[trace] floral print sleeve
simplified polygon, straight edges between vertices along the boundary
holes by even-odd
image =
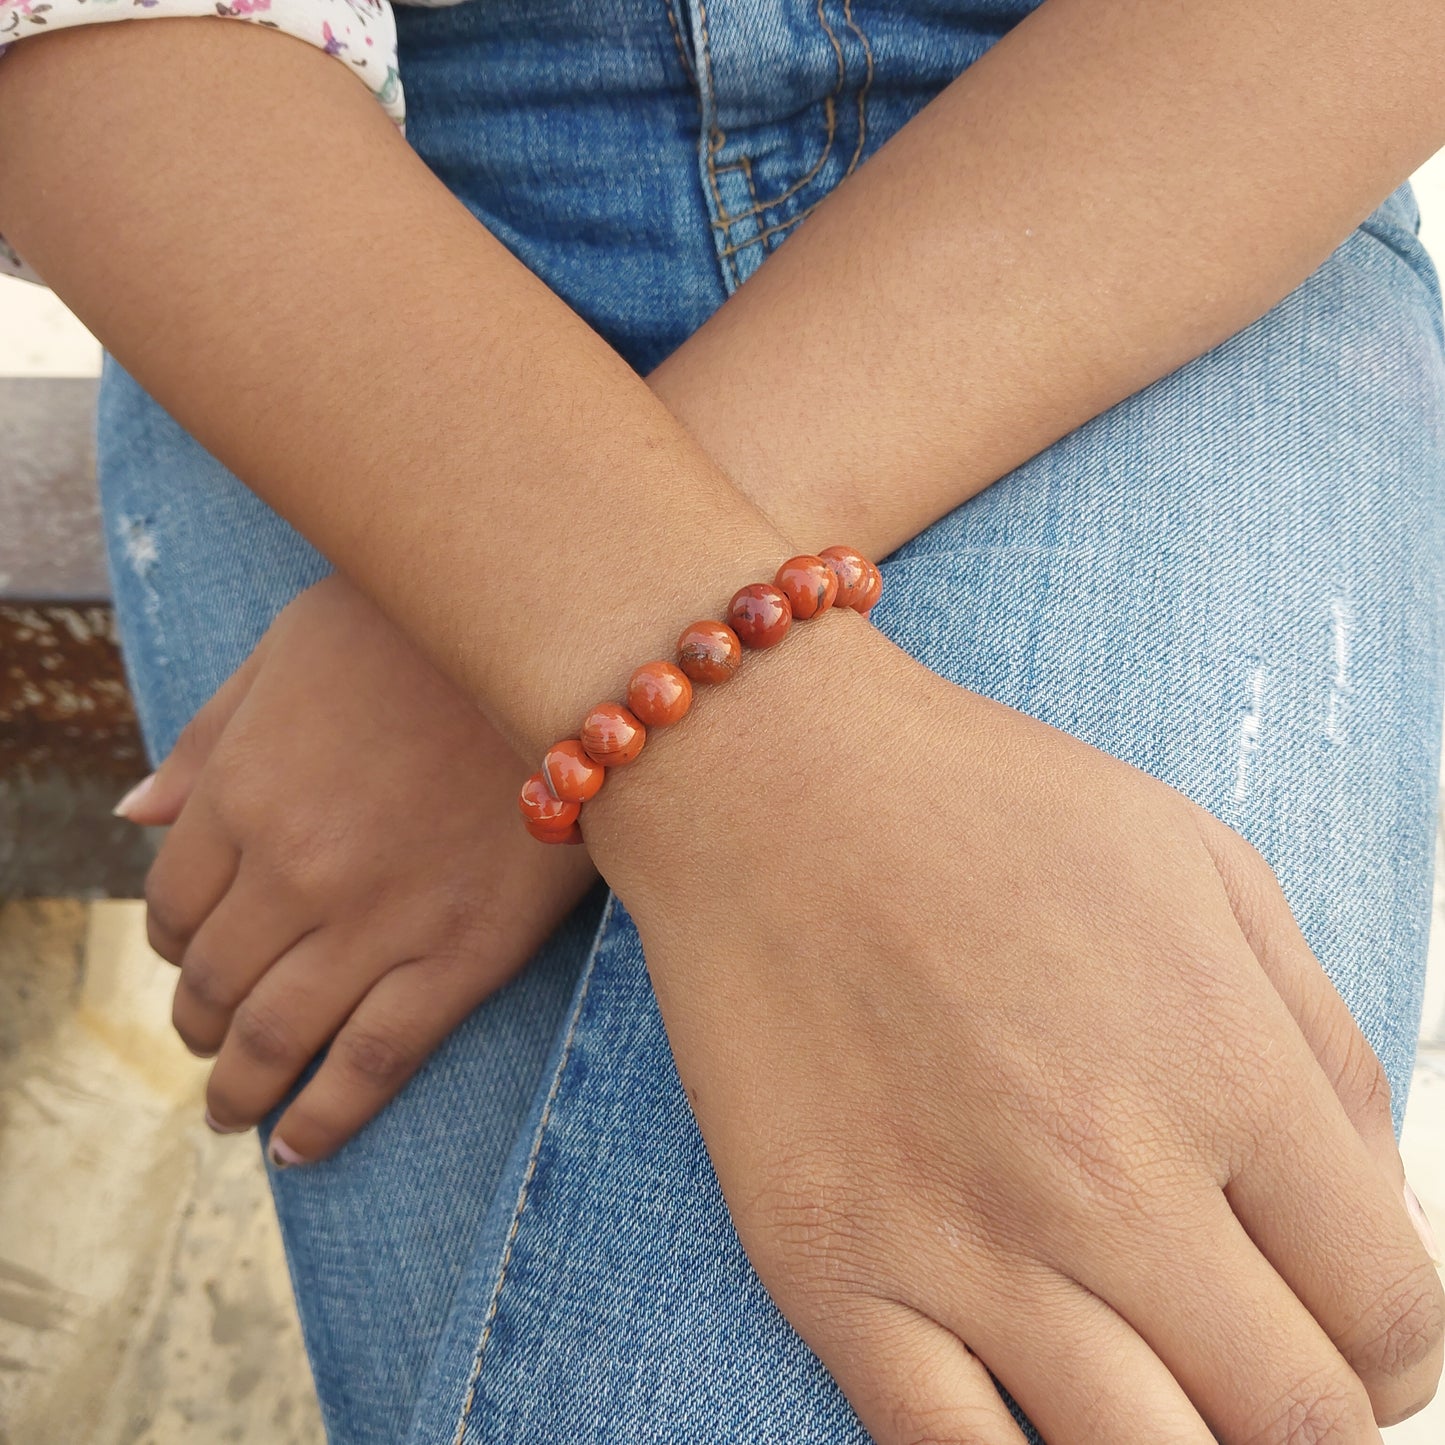
[[[27,37],[71,26],[101,22],[154,18],[211,16],[244,21],[277,30],[310,43],[348,65],[364,81],[399,127],[404,122],[404,100],[398,75],[395,19],[388,0],[0,0],[0,64],[7,48]],[[40,278],[0,236],[0,272],[40,282]]]

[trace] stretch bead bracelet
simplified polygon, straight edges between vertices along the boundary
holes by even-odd
[[[761,650],[781,643],[794,620],[809,620],[836,606],[867,614],[880,598],[884,581],[877,566],[853,548],[833,545],[817,555],[798,555],[781,564],[772,582],[747,585],[732,596],[724,621],[702,620],[689,625],[678,638],[676,662],[651,661],[635,669],[628,683],[625,705],[607,700],[590,709],[576,736],[559,741],[546,751],[541,770],[527,778],[518,803],[526,830],[539,841],[562,844],[583,842],[578,822],[582,805],[599,793],[609,769],[630,765],[642,752],[649,729],[672,726],[690,710],[694,683],[720,684],[735,675],[741,663],[743,646]]]

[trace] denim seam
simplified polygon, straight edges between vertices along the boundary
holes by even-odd
[[[852,0],[844,0],[844,15],[849,28],[857,37],[864,51],[866,68],[864,81],[858,92],[858,140],[853,154],[841,180],[845,180],[854,173],[860,163],[866,143],[867,127],[867,101],[875,76],[875,58],[870,42],[852,12]],[[768,241],[802,221],[825,199],[826,195],[806,206],[797,214],[785,220],[763,228],[746,240],[735,243],[729,241],[719,255],[730,259],[754,245],[762,244],[769,251],[775,248]],[[751,211],[731,218],[733,222],[772,208],[792,194],[796,187],[771,202],[758,202],[749,158],[744,155],[739,163],[729,167],[718,168],[719,174],[724,170],[742,167],[754,202]],[[819,165],[826,160],[826,152]]]
[[[689,82],[697,94],[696,77],[691,60],[687,54],[683,44],[680,25],[677,16],[673,0],[664,0],[670,30],[682,66]]]
[[[574,1042],[594,972],[596,959],[606,937],[617,897],[609,890],[608,898],[585,964],[579,990],[547,1097],[540,1117],[508,1232],[496,1282],[475,1352],[461,1412],[451,1445],[462,1445],[474,1405],[485,1354],[498,1313],[501,1295],[506,1282],[521,1221],[535,1175],[541,1148],[551,1122],[552,1112],[571,1058]]]
[[[717,219],[712,220],[713,227],[724,226],[724,240],[728,239],[732,219],[723,205],[717,178],[716,153],[726,139],[717,122],[717,99],[706,11],[706,0],[698,0],[699,26],[703,65],[707,79],[706,111],[702,116],[705,152],[704,160]],[[730,292],[736,290],[741,283],[738,267],[731,253],[723,251],[719,258],[725,269],[725,284],[729,274],[731,278]]]
[[[1425,288],[1431,300],[1431,318],[1437,342],[1445,349],[1445,318],[1442,314],[1440,300],[1440,282],[1428,252],[1418,240],[1418,235],[1405,227],[1395,227],[1372,216],[1360,224],[1358,230],[1391,252],[1408,268],[1420,285]]]
[[[752,246],[766,242],[769,238],[791,228],[808,217],[826,197],[826,195],[811,203],[798,213],[786,220],[767,227],[748,239],[725,247],[719,254],[724,257],[731,258]]]
[[[731,216],[719,209],[723,220],[713,224],[728,233],[734,223],[751,218],[778,206],[799,192],[819,175],[830,157],[836,140],[837,122],[837,104],[846,84],[846,58],[836,33],[827,20],[823,0],[816,0],[815,13],[834,51],[837,73],[834,89],[823,101],[826,120],[825,144],[821,153],[811,168],[779,195],[765,202],[757,203],[749,210]],[[722,254],[729,256],[772,233],[773,228],[735,247],[730,246]],[[703,0],[699,0],[700,9],[703,13],[705,34],[705,8]],[[857,25],[850,23],[857,34]]]
[[[743,216],[750,216],[765,208],[758,199],[751,157],[743,153],[737,161],[716,168],[716,174],[721,175],[736,171],[742,171],[752,202],[752,208]],[[734,254],[736,248],[729,245],[726,254]],[[752,244],[748,242],[740,245]]]
[[[865,33],[854,17],[852,7],[853,0],[844,0],[843,7],[845,22],[857,37],[863,49],[865,58],[865,75],[863,83],[858,92],[858,122],[859,132],[854,154],[850,161],[842,179],[846,179],[854,173],[861,160],[866,140],[867,128],[867,101],[875,75],[875,61],[873,51]]]

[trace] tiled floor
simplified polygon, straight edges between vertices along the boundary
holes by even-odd
[[[15,903],[0,909],[0,1445],[221,1445],[312,1445],[322,1437],[265,1182],[251,1138],[215,1139],[200,1122],[204,1066],[188,1056],[166,1027],[171,971],[144,948],[139,904]],[[1445,1234],[1445,926],[1436,926],[1425,1028],[1403,1145],[1411,1180]],[[0,375],[93,375],[99,349],[45,293],[0,280]],[[1428,241],[1445,256],[1445,158],[1443,153],[1417,179]],[[1426,1413],[1386,1433],[1390,1445],[1439,1445],[1445,1438],[1444,1394]],[[1436,925],[1445,913],[1445,894],[1437,888]]]

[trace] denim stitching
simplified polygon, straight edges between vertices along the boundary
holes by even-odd
[[[669,26],[678,55],[687,77],[696,95],[696,80],[691,61],[686,52],[682,41],[681,30],[675,10],[673,0],[664,0]]]
[[[712,66],[705,0],[698,0],[700,31],[703,63],[707,78],[707,112],[702,116],[706,137],[705,164],[717,218],[712,221],[713,227],[723,226],[725,242],[729,239],[731,218],[723,205],[717,179],[715,155],[725,140],[725,136],[716,123],[716,95],[715,78]],[[735,291],[741,283],[737,265],[731,252],[725,251],[720,254],[720,260],[731,277],[730,291]]]
[[[744,174],[745,180],[753,205],[744,215],[752,215],[765,208],[758,199],[751,157],[744,154],[735,162],[716,167],[716,174],[721,175],[740,170]]]
[[[752,213],[757,214],[759,210],[759,204],[757,192],[754,180],[752,165],[750,157],[743,155],[740,162],[752,203]],[[766,251],[772,248],[765,246]]]
[[[747,240],[724,248],[719,254],[730,259],[751,246],[763,243],[770,237],[789,229],[808,217],[828,197],[825,195],[785,221],[769,226]]]
[[[727,224],[714,223],[719,229],[730,230],[731,224],[776,207],[789,199],[816,178],[828,161],[836,140],[837,118],[836,103],[842,93],[846,80],[846,59],[836,33],[827,20],[822,0],[816,0],[816,15],[835,53],[837,77],[834,89],[824,101],[826,124],[825,146],[813,166],[782,193],[766,202],[758,203],[748,210],[726,218]],[[871,50],[869,71],[871,76]]]
[[[462,1445],[474,1403],[486,1349],[499,1309],[500,1298],[507,1276],[523,1212],[526,1206],[540,1151],[570,1058],[575,1037],[592,979],[597,955],[605,938],[613,914],[616,897],[609,889],[608,898],[588,955],[577,1001],[570,1020],[559,1060],[539,1122],[513,1214],[498,1275],[483,1328],[477,1344],[462,1410],[451,1445]]]
[[[844,17],[848,26],[857,37],[864,51],[866,67],[864,82],[858,93],[858,139],[854,154],[845,171],[843,179],[853,174],[861,159],[865,145],[867,129],[867,99],[874,79],[875,69],[874,55],[865,33],[856,21],[852,12],[852,0],[843,0]]]

